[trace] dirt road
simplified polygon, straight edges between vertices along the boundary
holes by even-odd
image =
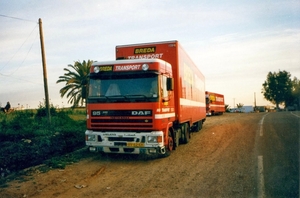
[[[13,181],[9,183],[9,187],[0,189],[1,198],[14,197],[45,197],[49,198],[60,197],[76,198],[83,197],[256,197],[257,190],[256,171],[255,140],[256,133],[259,128],[259,121],[265,113],[258,113],[244,114],[232,113],[212,117],[208,117],[201,131],[193,134],[190,142],[185,145],[181,145],[172,153],[170,157],[157,159],[150,159],[146,160],[135,156],[102,156],[95,153],[95,157],[82,160],[78,163],[68,166],[63,170],[52,170],[46,173],[36,173],[30,176],[26,176],[24,181]]]

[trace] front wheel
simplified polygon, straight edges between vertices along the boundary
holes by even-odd
[[[162,157],[166,157],[170,156],[172,151],[173,151],[174,147],[174,141],[171,133],[169,130],[168,135],[168,137],[167,144],[165,148],[165,153],[161,154]]]

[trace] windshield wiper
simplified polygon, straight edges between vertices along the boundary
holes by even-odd
[[[108,96],[104,96],[108,99],[122,99],[120,98],[126,99],[126,96],[120,95],[112,95]]]
[[[137,98],[143,98],[147,99],[148,97],[146,95],[140,94],[135,94],[133,95],[126,95],[125,98],[130,98],[128,99]]]
[[[102,95],[98,95],[96,96],[90,96],[88,97],[93,99],[96,98],[108,98],[106,96]]]
[[[112,101],[116,101],[114,102],[120,101],[118,102],[125,101],[132,101],[130,102],[139,101],[148,101],[153,98],[151,97],[149,97],[143,94],[134,94],[130,95],[113,95],[107,96],[103,95],[97,96],[91,96],[90,95],[89,100],[94,101],[102,102],[107,101],[105,102]]]

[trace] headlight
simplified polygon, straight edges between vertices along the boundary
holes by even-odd
[[[99,66],[95,66],[94,68],[94,72],[97,73],[99,73],[100,69]]]
[[[86,135],[86,141],[96,141],[96,136],[94,135]]]
[[[162,136],[148,136],[147,138],[147,142],[150,143],[157,143],[162,142]]]
[[[143,70],[146,71],[149,69],[149,65],[147,64],[143,64],[142,67]]]

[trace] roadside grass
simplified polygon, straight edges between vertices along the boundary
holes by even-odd
[[[37,110],[33,110],[15,111],[8,114],[0,113],[0,184],[4,184],[10,176],[23,175],[24,171],[31,167],[40,166],[42,172],[55,168],[64,169],[66,165],[77,162],[78,161],[89,154],[85,148],[85,140],[84,133],[86,126],[86,120],[85,109],[56,109],[51,106],[51,124],[49,124],[45,107],[41,105]],[[81,152],[74,152],[78,150]]]

